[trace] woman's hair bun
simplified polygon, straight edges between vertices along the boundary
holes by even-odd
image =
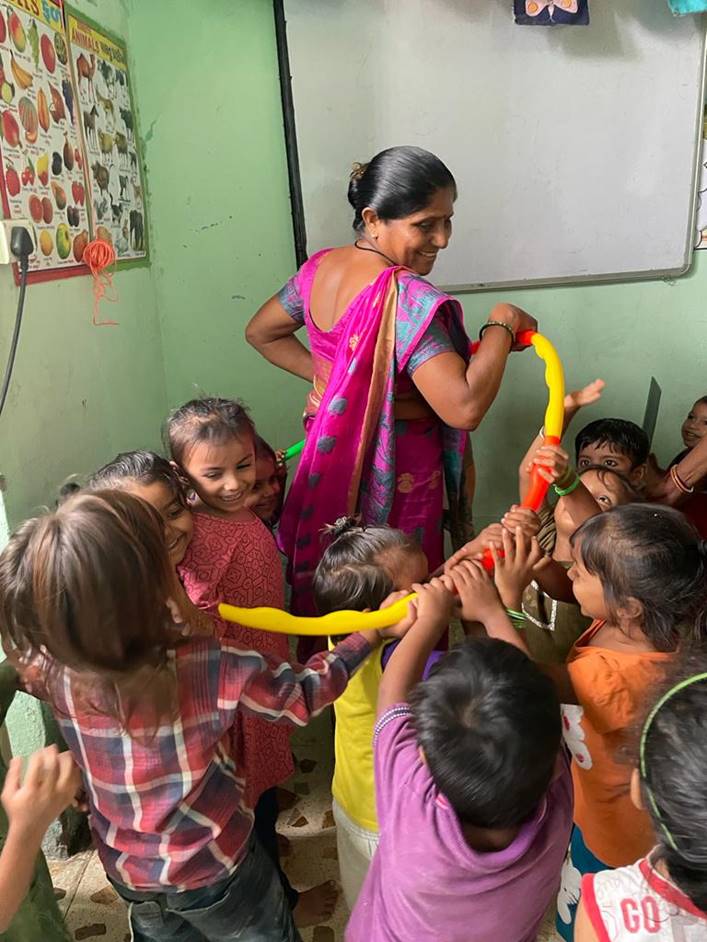
[[[362,529],[360,525],[360,517],[356,516],[342,516],[336,520],[333,524],[324,526],[324,533],[334,541],[345,534],[355,530]]]

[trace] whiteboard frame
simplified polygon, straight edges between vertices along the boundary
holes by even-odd
[[[621,283],[643,281],[670,280],[686,275],[691,269],[695,252],[694,238],[697,213],[697,202],[700,174],[700,159],[702,154],[703,126],[707,87],[707,14],[700,14],[700,25],[702,32],[702,63],[700,79],[701,94],[693,128],[695,150],[692,163],[691,206],[686,235],[683,262],[679,268],[609,273],[605,273],[583,277],[575,276],[439,285],[442,289],[451,293],[466,293],[492,291],[499,289],[539,288],[551,286]],[[296,109],[293,95],[287,36],[287,23],[284,5],[285,0],[273,0],[277,51],[290,196],[294,246],[298,268],[307,260],[307,235],[296,128]]]

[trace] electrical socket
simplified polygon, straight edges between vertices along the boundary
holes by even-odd
[[[9,264],[18,261],[12,254],[10,248],[12,229],[16,227],[25,228],[29,233],[34,246],[33,256],[35,254],[37,246],[36,232],[33,223],[28,219],[7,219],[0,221],[0,265]]]

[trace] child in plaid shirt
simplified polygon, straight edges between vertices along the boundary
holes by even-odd
[[[332,651],[315,654],[303,667],[210,638],[185,633],[178,604],[173,601],[176,577],[166,551],[161,517],[150,505],[122,491],[102,491],[74,496],[54,513],[27,521],[16,531],[0,557],[0,632],[5,651],[19,667],[28,690],[51,701],[73,756],[85,777],[94,836],[107,875],[129,906],[133,938],[141,942],[177,939],[252,942],[288,942],[300,939],[274,866],[253,835],[252,811],[241,801],[245,785],[236,740],[229,732],[240,710],[273,722],[302,725],[342,693],[350,677],[380,640],[377,631],[352,634]]]

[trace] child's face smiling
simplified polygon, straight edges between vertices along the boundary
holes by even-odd
[[[277,512],[281,490],[281,483],[273,460],[269,457],[261,457],[256,460],[255,469],[255,482],[248,501],[249,508],[263,521],[270,522]]]
[[[129,492],[150,504],[161,516],[164,523],[165,540],[171,562],[175,567],[182,561],[192,536],[193,526],[193,521],[191,512],[180,497],[163,481],[156,481],[150,484],[143,484],[136,482],[130,482]]]
[[[568,571],[568,576],[572,583],[573,594],[583,614],[594,619],[606,619],[608,614],[603,588],[599,577],[594,574],[589,573],[585,567],[581,557],[581,546],[575,544],[572,548],[572,565]]]
[[[684,444],[687,449],[692,449],[707,433],[707,403],[698,400],[693,406],[688,415],[683,423],[681,431]]]
[[[252,491],[256,478],[256,464],[252,435],[247,437],[233,438],[219,444],[205,442],[196,444],[185,456],[183,467],[197,494],[204,504],[224,515],[230,515],[244,508],[246,499]]]

